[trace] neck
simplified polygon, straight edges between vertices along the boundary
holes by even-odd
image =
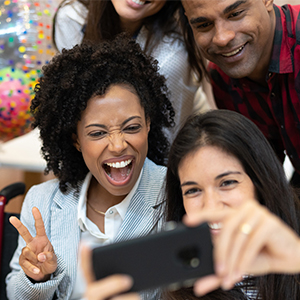
[[[123,30],[127,32],[132,36],[140,29],[142,25],[142,21],[141,20],[134,22],[127,22],[121,19],[121,26],[122,30]]]
[[[107,209],[113,206],[122,202],[126,195],[116,196],[111,194],[99,184],[97,180],[93,177],[92,177],[88,191],[87,197],[87,201],[96,209],[105,213]]]

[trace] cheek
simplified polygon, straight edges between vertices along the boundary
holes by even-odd
[[[98,165],[95,162],[95,160],[98,160],[102,153],[105,148],[105,145],[100,143],[94,144],[96,143],[86,143],[82,149],[81,150],[83,157],[84,160],[86,164],[89,168],[94,168]]]
[[[148,151],[148,135],[147,133],[143,133],[142,135],[134,137],[134,136],[131,137],[127,139],[128,143],[129,144],[138,152],[146,155]]]
[[[187,199],[183,198],[183,203],[186,214],[188,215],[196,211],[196,210],[200,210],[202,206],[201,203],[200,199],[195,198],[191,199]]]
[[[197,47],[200,49],[204,48],[207,43],[207,39],[205,38],[205,34],[197,32],[194,28],[193,31],[194,38],[196,42]]]
[[[230,198],[226,201],[223,202],[227,202],[226,204],[231,207],[237,207],[249,201],[257,201],[255,196],[254,189],[252,186],[250,187],[245,187],[244,189],[240,190],[235,193],[232,194]]]
[[[212,37],[208,34],[200,33],[196,33],[198,32],[194,31],[194,36],[196,43],[197,48],[200,50],[201,54],[205,56],[207,59],[208,53],[207,51],[211,46]]]

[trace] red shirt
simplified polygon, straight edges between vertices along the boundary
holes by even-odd
[[[266,79],[268,87],[264,87],[246,78],[238,79],[234,79],[227,76],[217,65],[210,63],[208,69],[213,87],[213,91],[218,108],[227,109],[239,112],[254,122],[260,129],[271,144],[279,157],[283,161],[285,150],[297,172],[300,174],[300,5],[293,6],[289,5],[285,5],[281,7],[274,5],[276,20],[276,24],[272,56],[269,67],[269,72]]]

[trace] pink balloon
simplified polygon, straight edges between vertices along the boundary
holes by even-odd
[[[20,136],[30,131],[31,127],[32,117],[30,111],[30,104],[32,96],[32,86],[28,85],[22,85],[19,80],[15,79],[15,80],[1,82],[0,85],[0,141],[7,141],[15,137]]]
[[[33,97],[33,89],[35,84],[39,79],[42,73],[42,66],[48,63],[56,52],[53,46],[51,37],[52,29],[52,20],[59,1],[53,0],[34,1],[22,0],[12,0],[8,1],[0,1],[0,89],[0,141],[6,141],[24,134],[30,131],[32,119],[30,113],[30,102]]]

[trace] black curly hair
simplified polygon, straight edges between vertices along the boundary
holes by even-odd
[[[79,183],[83,180],[89,171],[80,152],[74,147],[74,136],[77,132],[77,124],[81,117],[82,112],[86,109],[88,100],[97,95],[104,95],[110,86],[116,84],[126,84],[135,88],[145,112],[145,117],[151,121],[151,127],[148,137],[149,148],[147,156],[157,164],[164,164],[169,146],[167,139],[163,132],[163,128],[174,126],[173,118],[175,114],[171,103],[168,97],[168,90],[165,84],[165,78],[158,73],[157,61],[144,53],[136,42],[125,34],[121,34],[111,41],[107,41],[96,44],[86,43],[69,50],[64,50],[53,58],[49,64],[43,67],[43,75],[35,90],[35,96],[31,104],[31,111],[34,117],[33,128],[39,127],[42,141],[42,154],[47,163],[46,174],[51,170],[60,182],[60,190],[65,193],[70,185],[78,190]]]

